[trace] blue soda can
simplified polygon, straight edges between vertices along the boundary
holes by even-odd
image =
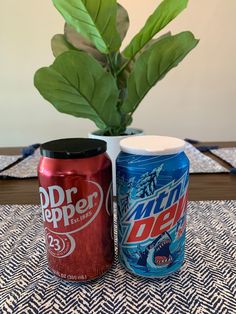
[[[189,161],[184,152],[185,142],[176,138],[156,136],[133,136],[120,141],[121,152],[118,156],[116,163],[117,174],[118,236],[119,259],[121,263],[126,269],[134,274],[141,276],[154,278],[167,276],[172,273],[177,271],[182,266],[184,259],[186,224],[186,213],[188,192],[189,170]]]

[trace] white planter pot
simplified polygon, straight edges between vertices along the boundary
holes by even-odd
[[[112,162],[113,182],[113,195],[116,195],[116,159],[120,151],[120,146],[119,144],[121,140],[129,136],[136,135],[143,135],[143,131],[140,129],[132,128],[128,128],[125,135],[119,136],[106,136],[102,135],[102,131],[100,130],[89,133],[88,136],[90,138],[98,139],[106,141],[107,145],[107,152]]]

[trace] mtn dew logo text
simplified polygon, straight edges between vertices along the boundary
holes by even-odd
[[[127,227],[127,231],[123,240],[123,245],[130,245],[145,241],[146,239],[155,238],[166,231],[170,230],[179,220],[184,215],[186,208],[187,197],[186,174],[176,182],[172,182],[156,192],[153,196],[143,199],[138,199],[129,210],[127,214],[124,217],[122,221]]]

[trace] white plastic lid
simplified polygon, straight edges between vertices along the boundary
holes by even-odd
[[[166,155],[175,154],[184,151],[185,145],[185,141],[177,138],[172,137],[149,135],[143,136],[131,136],[121,140],[120,145],[122,151],[126,153],[138,155]]]

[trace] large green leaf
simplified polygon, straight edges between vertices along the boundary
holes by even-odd
[[[130,43],[123,52],[124,56],[132,60],[138,52],[162,29],[171,21],[187,6],[188,0],[164,0],[157,8],[154,12],[148,19],[145,25],[138,34],[134,37]]]
[[[93,44],[90,40],[85,38],[79,33],[75,30],[75,28],[66,23],[65,26],[64,31],[66,39],[71,45],[77,49],[85,52],[91,55],[92,56],[102,64],[105,64],[106,62],[106,55],[102,54]]]
[[[57,34],[55,35],[54,35],[51,41],[51,46],[53,53],[54,56],[57,57],[61,54],[67,51],[74,50],[76,49],[69,43],[67,41],[64,35],[62,34]]]
[[[140,56],[143,52],[147,50],[152,45],[166,37],[171,36],[171,33],[169,32],[164,34],[158,38],[152,39],[138,52],[133,60],[130,60],[130,61],[125,67],[123,71],[120,71],[119,75],[118,76],[118,80],[120,84],[120,85],[123,89],[123,93],[124,97],[123,97],[124,99],[127,93],[126,86],[127,88],[127,81],[130,74],[134,66],[135,62]],[[124,59],[122,55],[121,54],[122,60],[122,64],[124,65],[127,61],[127,59]]]
[[[119,4],[116,5],[118,5],[117,12],[117,18],[116,22],[117,26],[117,30],[120,36],[122,42],[125,37],[129,28],[129,16],[127,11],[124,7]]]
[[[84,37],[79,33],[76,30],[73,26],[71,26],[67,23],[65,23],[65,26],[64,31],[67,42],[68,42],[74,47],[79,50],[84,51],[90,54],[102,64],[104,65],[106,62],[106,55],[100,52],[90,40]],[[124,7],[123,7],[119,4],[117,4],[117,13],[116,22],[117,30],[120,36],[121,40],[123,40],[126,35],[127,32],[129,27],[129,18],[128,13]]]
[[[158,41],[151,46],[138,58],[128,79],[128,95],[127,99],[121,108],[122,112],[132,114],[136,109],[141,101],[151,88],[169,72],[172,68],[176,67],[193,48],[197,45],[198,41],[191,32],[183,32],[174,36],[168,36]]]
[[[140,50],[139,51],[131,61],[130,64],[132,69],[134,63],[144,51],[146,51],[149,47],[166,37],[171,36],[171,32],[168,32],[164,34],[157,38],[152,39]]]
[[[107,53],[115,51],[119,49],[121,42],[120,37],[116,29],[117,4],[115,0],[52,0],[55,6],[65,19],[68,24],[72,26],[83,36],[88,39],[90,39],[97,48],[97,49],[103,53]]]
[[[118,99],[118,91],[115,80],[110,73],[106,72],[97,61],[85,53],[77,51],[68,51],[59,56],[50,67],[41,68],[35,73],[34,83],[40,94],[54,106],[58,111],[78,117],[88,118],[95,122],[99,128],[104,129],[120,125],[120,116],[116,107]]]

